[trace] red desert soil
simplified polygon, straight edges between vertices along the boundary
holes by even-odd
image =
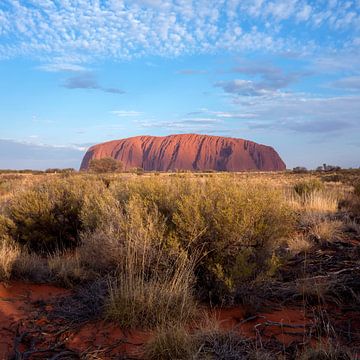
[[[15,346],[22,353],[26,352],[31,360],[31,355],[40,354],[34,350],[42,350],[51,349],[52,353],[72,351],[77,354],[84,352],[96,351],[103,356],[106,350],[109,356],[117,353],[126,354],[132,358],[141,358],[142,346],[151,336],[150,332],[134,331],[130,332],[121,330],[116,324],[103,321],[90,322],[86,324],[63,332],[60,337],[56,335],[60,332],[58,326],[47,317],[52,309],[50,303],[58,297],[69,295],[71,291],[53,286],[45,285],[35,285],[13,282],[9,284],[0,283],[0,359],[7,359],[14,355]],[[275,338],[287,345],[294,341],[302,342],[307,327],[312,321],[306,318],[302,309],[288,308],[267,313],[262,313],[245,320],[245,311],[239,307],[234,308],[213,310],[213,314],[223,329],[234,329],[244,335],[250,337],[260,336],[265,339]]]
[[[162,137],[146,136],[140,136],[119,140],[112,141],[92,146],[85,155],[81,165],[82,170],[88,169],[91,160],[111,157],[122,162],[127,169],[140,167],[148,171],[193,170],[235,171],[250,170],[276,171],[285,170],[286,166],[278,154],[272,147],[237,138],[190,134],[181,134]]]
[[[23,321],[28,319],[36,309],[33,305],[34,302],[43,301],[62,295],[66,295],[68,291],[57,287],[45,285],[36,285],[14,282],[10,284],[0,283],[0,322],[1,326],[0,331],[0,359],[7,359],[10,355],[14,347],[14,341],[16,333],[18,327]],[[39,319],[37,323],[41,324],[41,319]]]

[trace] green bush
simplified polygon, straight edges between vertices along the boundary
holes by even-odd
[[[294,185],[294,189],[297,194],[301,196],[306,196],[311,194],[315,192],[316,191],[322,190],[324,187],[323,183],[320,180],[316,179],[313,179],[309,180],[301,181]]]
[[[44,181],[16,194],[11,200],[6,210],[8,216],[14,225],[11,234],[16,241],[37,252],[52,252],[76,246],[79,242],[81,233],[84,229],[93,230],[110,215],[109,208],[104,206],[104,200],[109,199],[103,194],[107,191],[102,182],[75,177],[66,179],[52,179]]]
[[[190,194],[183,195],[178,201],[178,208],[173,218],[175,226],[176,237],[182,248],[192,254],[200,252],[200,259],[197,271],[198,286],[203,295],[212,297],[212,301],[223,301],[226,296],[234,291],[237,283],[253,279],[258,276],[268,274],[273,270],[274,258],[273,253],[280,240],[291,231],[293,218],[292,213],[284,202],[281,193],[264,186],[224,179],[220,182],[212,180],[206,182],[200,186],[194,186]]]
[[[285,204],[282,193],[263,185],[252,185],[244,181],[225,175],[220,178],[195,178],[188,176],[181,178],[176,174],[172,177],[134,179],[113,184],[112,190],[121,204],[126,204],[131,196],[138,196],[137,201],[143,202],[144,206],[155,206],[166,221],[166,225],[164,237],[168,250],[178,253],[186,253],[191,257],[199,255],[200,259],[196,268],[197,286],[200,293],[205,298],[211,297],[213,301],[221,301],[235,289],[238,282],[254,279],[259,275],[269,274],[273,269],[275,264],[273,253],[280,239],[287,235],[292,229],[292,213]]]
[[[122,170],[124,166],[123,167],[123,163],[110,157],[106,157],[108,158],[96,159],[92,159],[89,164],[89,170],[90,172],[99,173],[103,173],[118,172]]]

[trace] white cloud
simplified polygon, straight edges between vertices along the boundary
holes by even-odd
[[[312,8],[310,5],[305,4],[300,12],[296,16],[299,21],[307,21],[309,18],[311,14]]]
[[[330,30],[327,37],[331,45],[332,35],[336,36],[337,29],[346,28],[353,33],[360,28],[358,5],[353,1],[338,3],[333,1],[326,3],[307,0],[199,0],[110,0],[105,2],[80,0],[76,1],[62,0],[55,1],[41,0],[28,2],[15,0],[3,0],[0,4],[0,58],[8,58],[22,56],[37,58],[44,62],[43,69],[47,71],[63,70],[68,71],[78,71],[83,63],[95,61],[100,58],[125,59],[145,55],[176,56],[186,54],[220,51],[267,50],[271,51],[296,49],[300,46],[296,38],[284,32],[280,35],[281,24],[291,21],[301,22],[303,27],[308,27],[315,31],[312,25],[327,26]],[[248,21],[254,17],[258,23],[259,27],[248,27]],[[301,46],[306,46],[315,38],[309,36]]]

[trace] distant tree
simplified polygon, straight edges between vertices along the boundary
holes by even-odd
[[[123,170],[123,163],[114,159],[110,157],[106,158],[98,159],[92,159],[89,164],[89,170],[90,172],[101,173],[120,172],[119,171]]]
[[[340,166],[336,166],[332,165],[323,164],[323,167],[324,171],[336,171],[341,170],[341,167]]]
[[[45,173],[71,173],[77,171],[73,168],[62,168],[64,169],[56,168],[49,168],[45,170]]]
[[[308,171],[306,167],[302,167],[298,166],[299,167],[294,167],[293,170],[294,173],[307,173]]]

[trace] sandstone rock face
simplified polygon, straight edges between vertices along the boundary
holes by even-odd
[[[255,143],[251,141],[236,138],[191,134],[181,134],[162,137],[148,136],[140,136],[112,141],[92,146],[84,156],[81,166],[81,170],[87,170],[91,159],[100,159],[106,157],[111,157],[122,162],[126,170],[138,167],[148,171],[198,170],[237,171],[250,170],[273,171],[285,170],[286,166],[275,150],[271,147]]]

